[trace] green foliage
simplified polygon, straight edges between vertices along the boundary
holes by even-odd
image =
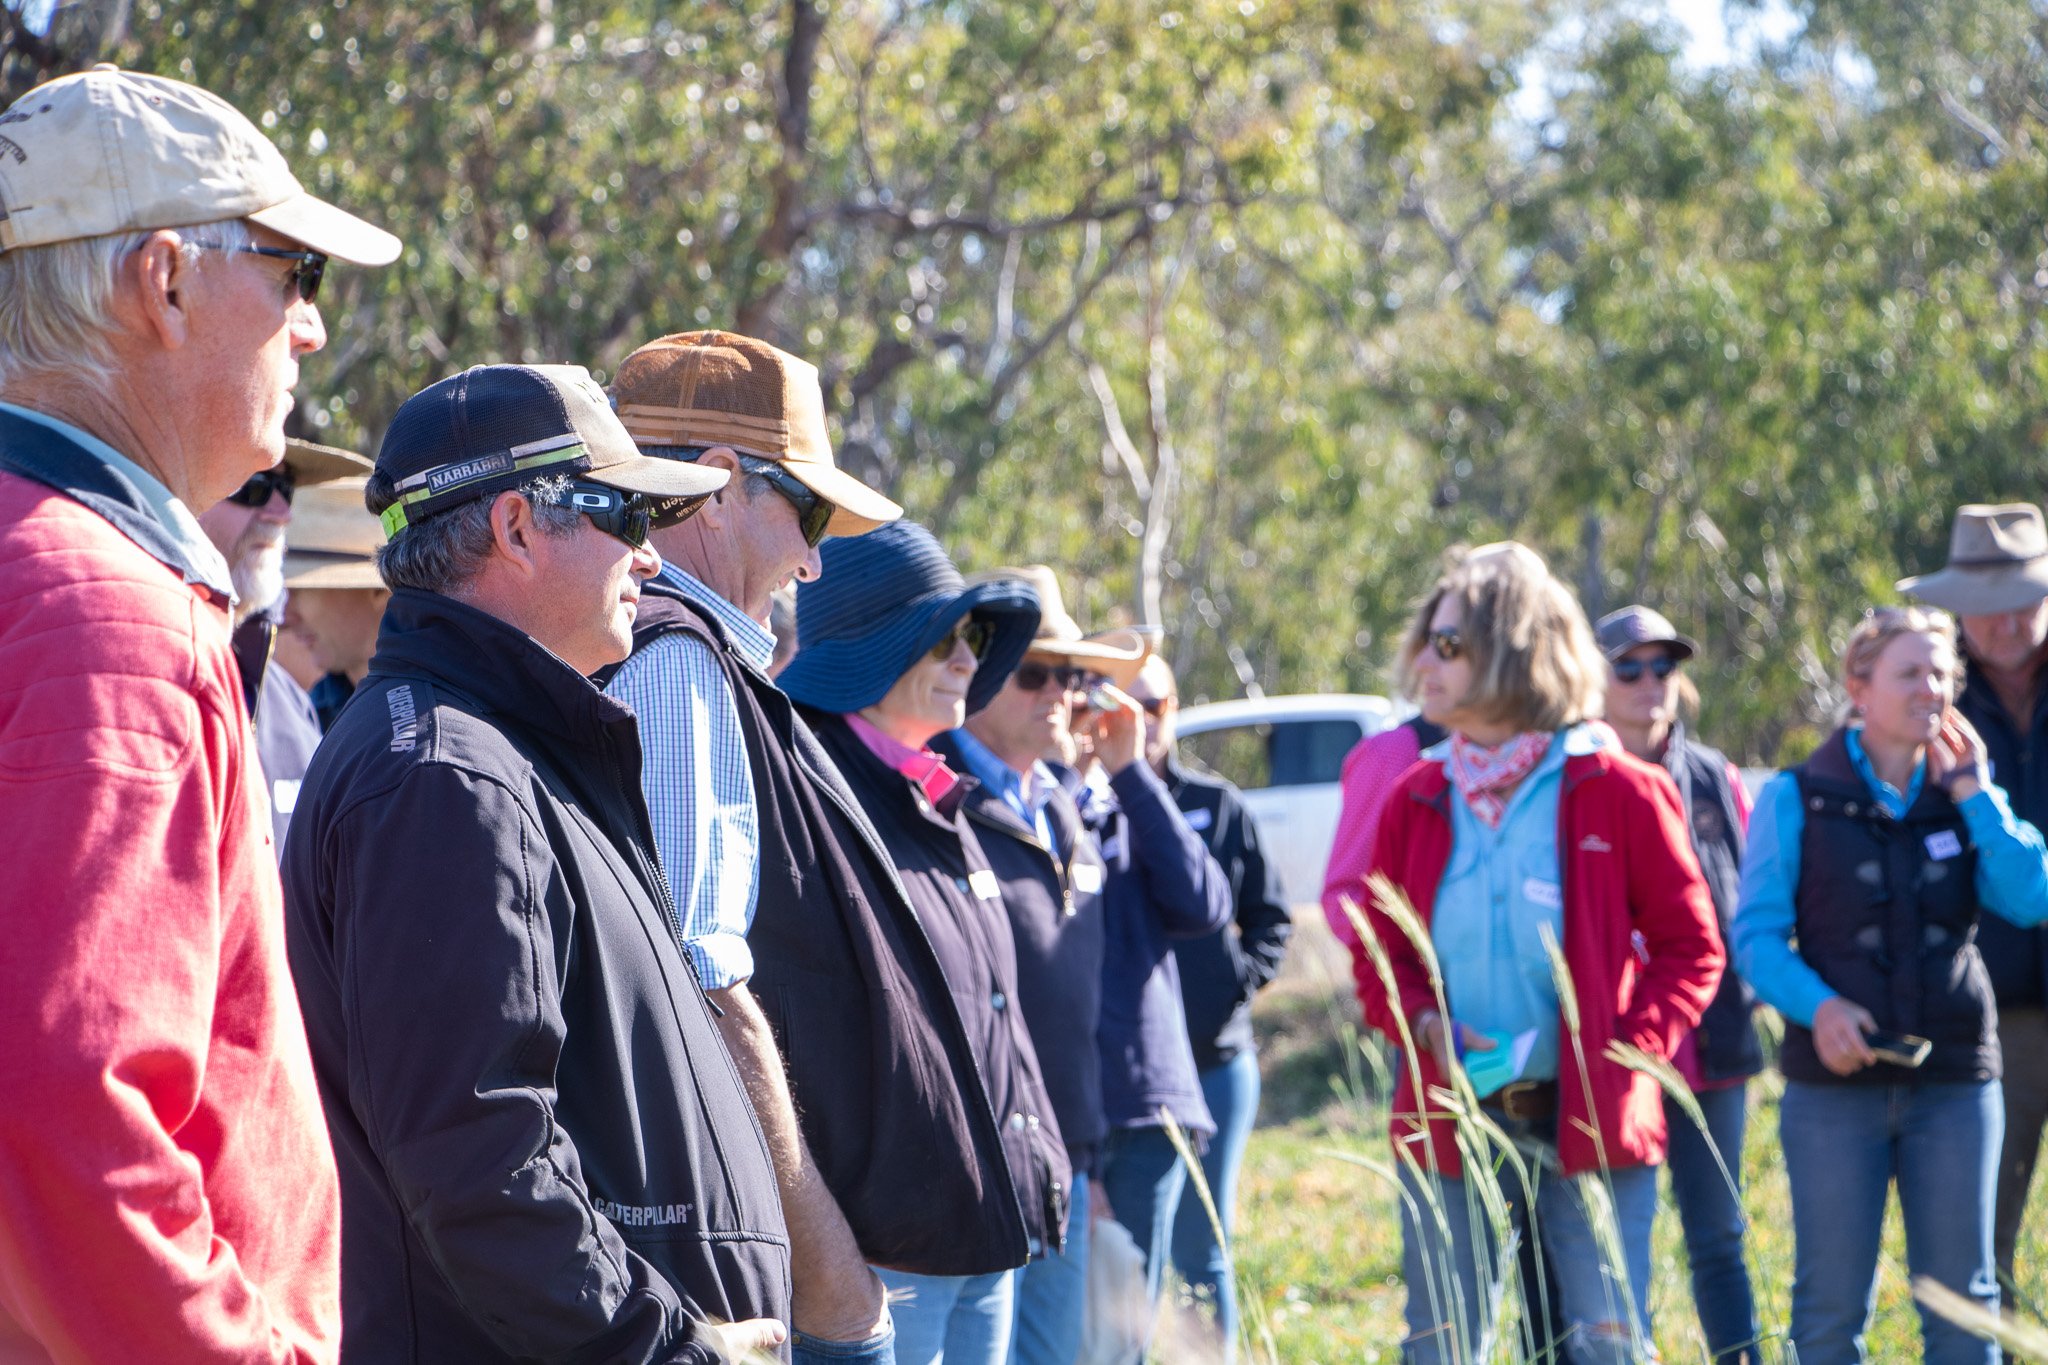
[[[1049,0],[916,6],[849,0],[659,6],[625,0],[326,0],[300,7],[217,0],[136,0],[125,26],[68,25],[68,55],[14,33],[8,76],[107,57],[215,87],[264,123],[310,186],[400,231],[408,251],[393,269],[330,272],[329,348],[303,372],[306,414],[330,440],[369,445],[405,395],[459,366],[498,359],[579,360],[602,372],[653,335],[705,325],[755,332],[818,361],[843,462],[891,490],[972,568],[1042,559],[1062,567],[1076,612],[1097,623],[1158,612],[1190,695],[1384,687],[1393,638],[1448,545],[1515,535],[1540,547],[1598,610],[1647,599],[1704,641],[1705,733],[1750,762],[1809,745],[1832,715],[1834,647],[1861,607],[1942,558],[1952,507],[1968,499],[2036,498],[2048,385],[2041,307],[2048,279],[2041,85],[2047,23],[2023,0],[1807,0],[1807,31],[1754,64],[1702,74],[1628,7],[1436,0]],[[1523,79],[1542,79],[1551,105],[1510,102]]]

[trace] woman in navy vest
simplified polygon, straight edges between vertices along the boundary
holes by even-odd
[[[1665,1098],[1671,1186],[1684,1234],[1697,1314],[1711,1358],[1718,1365],[1736,1365],[1754,1359],[1760,1334],[1746,1260],[1740,1174],[1746,1120],[1747,1080],[1765,1066],[1761,1043],[1752,1020],[1753,993],[1736,970],[1728,970],[1697,1028],[1682,1041],[1671,1062],[1688,1083],[1704,1123],[1704,1132],[1675,1098]],[[1667,618],[1646,606],[1632,605],[1604,616],[1595,625],[1596,642],[1610,663],[1604,715],[1630,754],[1667,770],[1679,790],[1680,804],[1724,937],[1735,911],[1750,804],[1735,769],[1723,754],[1689,737],[1684,718],[1698,713],[1699,695],[1682,666],[1698,652],[1696,642],[1678,633]]]
[[[1873,610],[1851,634],[1841,666],[1852,715],[1805,763],[1771,778],[1758,796],[1732,944],[1739,971],[1786,1018],[1781,1136],[1791,1190],[1796,1246],[1791,1331],[1802,1365],[1862,1362],[1889,1185],[1897,1180],[1910,1269],[1995,1310],[2000,1299],[1992,1252],[1993,1194],[2003,1123],[1995,1007],[1974,934],[1983,910],[2027,926],[2048,919],[2048,853],[2037,830],[2016,818],[1989,777],[1982,740],[1951,705],[1959,676],[1954,623],[1946,613],[1911,607]],[[1999,1349],[1922,1310],[1923,1359],[1930,1365],[1990,1365]]]

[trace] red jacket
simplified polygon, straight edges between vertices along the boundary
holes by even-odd
[[[1567,757],[1559,803],[1559,849],[1564,901],[1563,952],[1580,1007],[1580,1046],[1575,1049],[1569,1027],[1561,1029],[1558,1147],[1567,1174],[1615,1166],[1659,1163],[1667,1145],[1658,1081],[1605,1059],[1608,1042],[1619,1038],[1667,1060],[1713,996],[1726,960],[1709,892],[1692,852],[1676,789],[1668,774],[1613,748]],[[1405,892],[1427,925],[1454,842],[1449,803],[1456,798],[1440,763],[1419,763],[1409,770],[1381,816],[1372,864]],[[1408,939],[1376,903],[1366,906],[1368,921],[1388,949],[1399,1002],[1391,1001],[1367,953],[1354,953],[1354,970],[1367,1024],[1400,1043],[1395,1008],[1410,1022],[1437,1002],[1424,965]],[[1410,1067],[1400,1069],[1391,1129],[1397,1142],[1421,1129]],[[1460,1170],[1452,1121],[1433,1108],[1427,1123],[1438,1170],[1454,1177]],[[1425,1051],[1418,1057],[1425,1091],[1446,1083]],[[1598,1146],[1584,1124],[1600,1133]]]
[[[332,1362],[339,1351],[339,1210],[336,1172],[285,955],[278,877],[223,606],[84,505],[40,483],[0,471],[0,831],[7,848],[0,898],[0,1362]]]

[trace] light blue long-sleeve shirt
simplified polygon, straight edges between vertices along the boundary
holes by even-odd
[[[1581,725],[1559,733],[1546,754],[1510,795],[1498,829],[1489,829],[1452,790],[1452,848],[1432,911],[1431,932],[1452,1017],[1461,1025],[1511,1039],[1533,1030],[1536,1039],[1518,1078],[1537,1081],[1557,1077],[1561,1023],[1553,967],[1540,932],[1545,924],[1560,944],[1564,937],[1561,869],[1557,841],[1563,765],[1568,755],[1586,752],[1602,743],[1599,732]],[[1446,751],[1441,745],[1424,756],[1433,758]]]
[[[1793,943],[1804,814],[1795,776],[1789,771],[1777,773],[1762,787],[1750,825],[1738,909],[1731,928],[1731,949],[1737,968],[1762,999],[1792,1021],[1809,1028],[1820,1005],[1837,994],[1799,954]],[[1975,886],[1980,907],[2023,927],[2048,922],[2048,850],[2038,829],[2013,814],[2002,789],[1988,783],[1958,806],[1978,855]],[[1917,767],[1904,794],[1877,777],[1854,729],[1845,738],[1853,766],[1873,795],[1895,817],[1903,816],[1917,798],[1924,782],[1925,762]]]

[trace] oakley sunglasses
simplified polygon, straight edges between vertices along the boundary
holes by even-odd
[[[227,496],[226,501],[242,506],[259,509],[267,505],[274,493],[282,496],[288,506],[292,501],[296,486],[296,475],[288,465],[281,464],[251,476],[240,488]]]
[[[767,480],[796,511],[803,536],[808,546],[816,548],[826,536],[835,507],[785,469],[780,462],[744,455],[738,457],[741,469],[747,473],[760,475]]]

